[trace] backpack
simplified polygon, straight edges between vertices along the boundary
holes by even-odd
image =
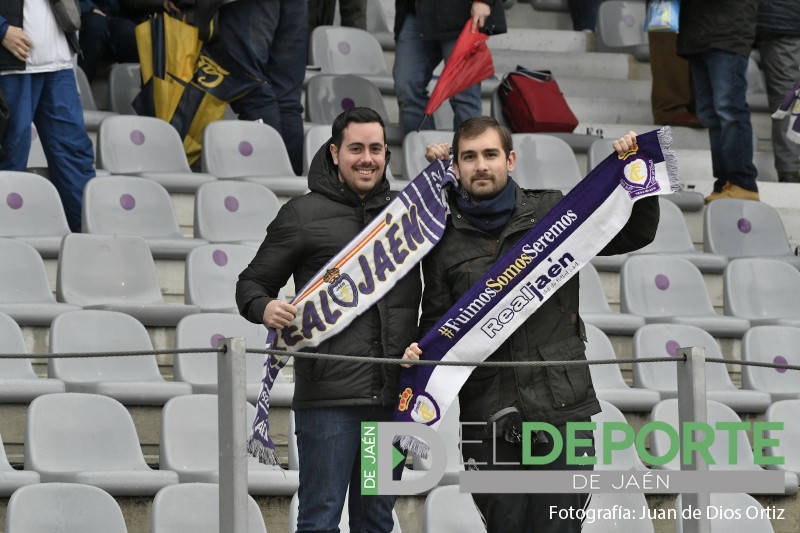
[[[578,126],[578,120],[570,109],[550,71],[530,71],[518,65],[517,70],[506,75],[498,89],[499,96],[503,104],[503,115],[513,133],[571,132]]]

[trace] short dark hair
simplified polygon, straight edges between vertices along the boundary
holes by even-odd
[[[474,138],[482,134],[489,129],[494,128],[499,135],[502,147],[507,158],[513,148],[513,144],[510,130],[506,127],[500,124],[497,120],[490,116],[479,116],[464,121],[455,131],[452,144],[453,154],[454,160],[457,165],[459,153],[459,141],[461,137],[469,139]]]
[[[380,123],[384,136],[384,145],[386,142],[385,125],[380,115],[373,109],[366,107],[355,107],[343,112],[335,118],[332,127],[332,141],[338,150],[341,146],[344,135],[344,131],[350,123]]]

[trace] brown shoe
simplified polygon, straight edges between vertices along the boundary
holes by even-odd
[[[748,190],[728,182],[723,187],[722,191],[712,193],[704,199],[706,204],[712,201],[719,199],[738,199],[760,201],[759,192]]]

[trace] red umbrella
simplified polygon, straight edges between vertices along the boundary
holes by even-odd
[[[466,23],[449,57],[425,108],[423,121],[435,111],[445,100],[471,86],[493,75],[494,69],[491,53],[486,43],[489,36],[479,31],[472,33],[471,28],[473,19],[469,18]]]

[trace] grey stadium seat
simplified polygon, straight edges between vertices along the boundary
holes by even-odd
[[[777,364],[800,365],[800,354],[798,350],[800,343],[800,328],[784,326],[767,326],[751,327],[742,339],[742,357],[744,361],[750,361]],[[761,367],[742,365],[742,384],[745,389],[762,391],[770,394],[773,401],[796,399],[800,399],[800,380],[797,371],[785,369]]]
[[[171,192],[184,193],[193,193],[201,184],[216,180],[212,175],[192,172],[185,154],[182,141],[177,131],[168,123],[157,118],[142,116],[119,115],[105,119],[100,126],[97,143],[97,166],[114,174],[132,175],[143,177],[158,182]]]
[[[727,256],[731,259],[745,257],[759,257],[780,260],[800,269],[800,257],[793,255],[781,217],[775,209],[764,203],[733,199],[726,199],[720,202],[716,201],[711,203],[706,207],[703,218],[704,226],[704,245],[705,251]]]
[[[186,315],[201,312],[197,306],[165,303],[160,287],[154,261],[146,242],[142,237],[136,236],[73,234],[63,239],[57,274],[57,297],[59,301],[78,305],[88,309],[102,309],[124,312],[135,317],[147,326],[173,326]]]
[[[31,146],[26,166],[27,170],[45,177],[49,176],[49,171],[48,164],[42,143],[34,124],[31,124]]]
[[[486,531],[482,518],[469,493],[460,493],[458,485],[448,485],[435,488],[426,496],[424,510],[424,533],[481,533]]]
[[[217,395],[197,394],[170,400],[164,407],[161,418],[159,468],[177,472],[181,482],[198,482],[217,483],[219,479],[219,453],[218,410]],[[251,495],[291,495],[297,491],[299,483],[298,472],[260,463],[255,457],[248,456],[248,490]],[[256,412],[255,407],[248,403],[246,407],[247,427],[248,434]]]
[[[84,189],[82,211],[82,229],[83,233],[106,234],[139,235],[145,239],[154,258],[183,259],[190,250],[200,245],[207,244],[206,240],[183,237],[169,194],[163,186],[151,180],[126,176],[109,176],[101,179],[90,180]]]
[[[616,313],[612,311],[608,303],[599,274],[592,264],[588,263],[579,270],[580,282],[579,302],[581,318],[588,324],[592,324],[608,334],[632,335],[637,329],[645,324],[644,318],[639,316],[627,313]]]
[[[97,131],[102,120],[117,113],[106,111],[99,111],[95,103],[90,84],[82,68],[76,65],[75,70],[77,85],[82,107],[85,126],[88,131]]]
[[[681,210],[689,212],[702,210],[705,204],[703,194],[693,191],[682,190],[668,195],[661,196],[660,199],[666,199],[677,205]],[[613,139],[598,139],[593,142],[590,147],[587,154],[587,165],[590,170],[594,168],[607,157],[614,152],[612,145]]]
[[[280,202],[274,193],[268,188],[258,184],[231,180],[221,180],[202,185],[195,194],[194,215],[194,230],[197,237],[216,243],[221,242],[244,244],[257,247],[263,242],[267,228],[277,214],[281,206]]]
[[[309,78],[306,90],[306,108],[309,122],[324,124],[333,124],[334,119],[344,111],[357,107],[369,107],[376,111],[385,122],[386,142],[391,145],[401,145],[404,137],[403,132],[399,124],[393,124],[389,122],[388,114],[380,90],[366,78],[350,74],[320,74]]]
[[[621,270],[621,282],[620,299],[622,311],[645,317],[647,323],[664,323],[693,325],[701,328],[716,336],[725,337],[741,337],[751,324],[748,320],[731,316],[721,316],[716,313],[711,303],[702,275],[695,265],[682,258],[663,255],[631,255],[625,262]]]
[[[632,54],[638,61],[649,61],[649,53],[648,36],[644,26],[646,15],[646,3],[638,1],[607,0],[600,4],[597,15],[596,32],[596,44],[598,52],[627,53]]]
[[[605,364],[601,365],[590,365],[589,367],[595,391],[598,398],[612,404],[623,411],[649,411],[661,398],[658,392],[653,390],[629,387],[623,378],[620,366],[613,364]],[[586,347],[586,356],[588,360],[617,359],[613,346],[607,336],[597,327],[587,324],[586,329],[587,338]]]
[[[0,263],[0,312],[9,314],[20,326],[48,326],[56,316],[67,311],[78,310],[80,306],[57,302],[53,296],[43,260],[32,246],[19,240],[0,238],[0,255],[3,259]]]
[[[351,27],[317,26],[311,34],[310,55],[311,63],[321,68],[321,74],[353,74],[368,79],[373,83],[383,92],[394,93],[394,79],[387,66],[381,46],[377,39],[367,31]]]
[[[734,449],[730,444],[731,432],[723,431],[716,431],[715,437],[708,450],[715,464],[708,464],[709,470],[714,471],[720,470],[735,471],[763,471],[762,467],[755,464],[753,452],[745,431],[736,431],[734,437],[737,443]],[[712,400],[707,400],[707,423],[714,428],[719,422],[741,424],[741,418],[729,407],[723,404]],[[667,422],[677,431],[679,427],[678,406],[678,399],[666,399],[656,405],[651,414],[651,421]],[[650,436],[650,452],[653,456],[660,457],[666,455],[670,445],[670,438],[665,431],[654,431]],[[798,476],[792,472],[784,472],[784,486],[785,494],[790,495],[796,494],[798,489]],[[669,462],[656,468],[667,470],[681,470],[680,452]],[[729,455],[731,449],[737,450],[737,455],[732,462]],[[779,494],[784,494],[783,489]]]
[[[520,187],[528,189],[558,189],[566,194],[571,189],[582,179],[583,175],[578,165],[574,152],[566,142],[556,137],[546,134],[512,134],[514,148],[517,153],[516,168],[513,175]]]
[[[13,468],[8,461],[1,437],[0,438],[0,497],[7,498],[19,488],[28,485],[40,483],[40,477],[38,473],[25,470],[20,471]]]
[[[642,327],[634,336],[633,343],[634,358],[677,356],[677,348],[682,347],[704,347],[706,358],[723,358],[722,353],[716,341],[708,332],[694,326],[666,324],[653,324]],[[741,413],[764,413],[771,401],[769,394],[755,390],[739,389],[732,383],[725,364],[719,363],[706,363],[706,393],[708,399],[718,401]],[[642,363],[633,365],[633,378],[636,386],[659,391],[663,398],[675,398],[677,394],[677,366],[671,363]]]
[[[445,442],[445,448],[447,456],[447,465],[444,475],[438,485],[457,485],[459,481],[459,473],[465,470],[460,448],[461,439],[460,422],[460,406],[457,397],[447,410],[444,418],[437,428],[437,431]],[[430,471],[433,461],[442,459],[430,456],[426,458],[414,454],[413,459],[414,471]]]
[[[219,485],[204,483],[184,483],[179,485],[171,485],[160,490],[154,498],[151,516],[151,533],[219,533],[220,520],[219,515]],[[262,513],[257,503],[252,497],[248,496],[247,511],[247,533],[267,533],[266,527]]]
[[[50,533],[56,531],[60,533],[128,533],[120,506],[110,494],[96,487],[71,483],[48,483],[24,487],[13,494],[8,502],[5,533]]]
[[[647,467],[642,462],[638,454],[633,446],[611,451],[610,462],[607,463],[603,456],[603,440],[602,436],[605,423],[626,423],[626,418],[619,408],[607,401],[600,399],[601,412],[591,416],[592,420],[596,424],[595,435],[595,448],[597,463],[594,467],[595,470],[636,471],[646,471]],[[611,430],[611,438],[618,443],[621,439],[618,430]]]
[[[778,325],[800,327],[800,272],[786,262],[767,258],[732,259],[723,273],[723,296],[725,313],[732,316],[745,318],[755,325]]]
[[[120,357],[51,358],[48,362],[48,373],[50,377],[61,379],[66,383],[68,391],[100,394],[111,397],[126,405],[161,405],[174,396],[191,394],[191,388],[188,384],[163,380],[155,355]],[[118,312],[84,310],[64,314],[54,320],[51,326],[49,344],[51,353],[103,352],[124,351],[152,351],[153,347],[146,329],[134,317]]]
[[[426,146],[441,143],[445,143],[452,144],[454,131],[436,130],[424,130],[422,131],[412,132],[408,133],[404,139],[403,144],[404,167],[403,174],[404,180],[413,180],[423,170],[429,165],[425,158]]]
[[[396,45],[393,32],[381,1],[374,1],[372,2],[367,2],[366,15],[366,28],[368,32],[376,38],[384,50],[394,50]]]
[[[185,297],[187,304],[197,305],[203,312],[218,312],[239,314],[235,298],[236,286],[239,274],[245,269],[254,258],[256,251],[253,247],[235,244],[216,243],[202,246],[191,251],[186,258],[185,269]]]
[[[176,326],[176,348],[195,348],[216,347],[221,339],[229,337],[245,337],[247,349],[265,349],[267,334],[266,328],[262,325],[252,323],[240,316],[226,313],[203,313],[186,317]],[[190,383],[194,393],[216,393],[218,388],[217,363],[217,354],[212,352],[205,354],[175,354],[174,363],[174,372],[175,380]],[[246,397],[249,402],[255,403],[260,393],[265,355],[246,353]],[[294,384],[287,381],[284,372],[280,372],[270,394],[270,406],[290,406],[294,392]]]
[[[132,115],[136,115],[132,102],[139,93],[141,86],[141,69],[139,63],[118,63],[113,65],[109,72],[109,103],[112,111],[119,114]]]
[[[34,398],[43,394],[65,392],[65,387],[63,381],[55,379],[40,378],[35,374],[30,359],[0,358],[0,403],[18,403],[27,404]],[[0,312],[0,338],[3,342],[0,346],[0,353],[27,353],[27,348],[22,333],[16,322],[7,314]]]
[[[779,430],[768,429],[765,436],[768,440],[773,438],[778,445],[765,448],[765,454],[771,456],[784,457],[784,463],[780,465],[768,465],[767,468],[792,472],[800,477],[800,456],[796,453],[800,446],[800,422],[797,415],[800,408],[800,399],[778,401],[772,404],[767,411],[765,418],[766,422],[783,422],[783,429]]]
[[[44,483],[61,482],[78,483],[97,486],[114,496],[152,496],[165,486],[178,483],[177,473],[164,470],[152,470],[145,461],[133,421],[127,409],[113,398],[95,394],[64,393],[40,396],[31,402],[28,412],[25,436],[25,468],[39,472]]]
[[[307,179],[295,175],[283,140],[278,132],[269,125],[253,121],[225,120],[211,123],[205,128],[201,161],[203,171],[220,179],[232,179],[252,182],[268,187],[277,195],[292,196],[304,194],[307,189]]]
[[[304,139],[303,164],[303,174],[307,176],[310,165],[313,158],[319,150],[323,143],[326,143],[332,136],[332,126],[328,124],[315,124],[306,131]]]
[[[31,244],[45,258],[57,258],[62,238],[70,232],[63,206],[55,186],[46,178],[39,175],[26,172],[0,171],[0,198],[4,199],[4,204],[0,210],[0,237],[13,237]]]
[[[726,511],[730,509],[739,510],[740,517],[732,517],[724,513],[715,514],[709,521],[711,533],[725,533],[743,531],[750,533],[773,533],[773,527],[766,513],[762,514],[764,508],[760,502],[748,494],[742,493],[710,493],[710,506],[716,509],[721,509]],[[682,516],[683,509],[681,494],[677,495],[675,506],[678,517]],[[675,533],[684,533],[683,520],[678,519],[675,522]],[[757,514],[752,518],[748,517],[748,511]]]

